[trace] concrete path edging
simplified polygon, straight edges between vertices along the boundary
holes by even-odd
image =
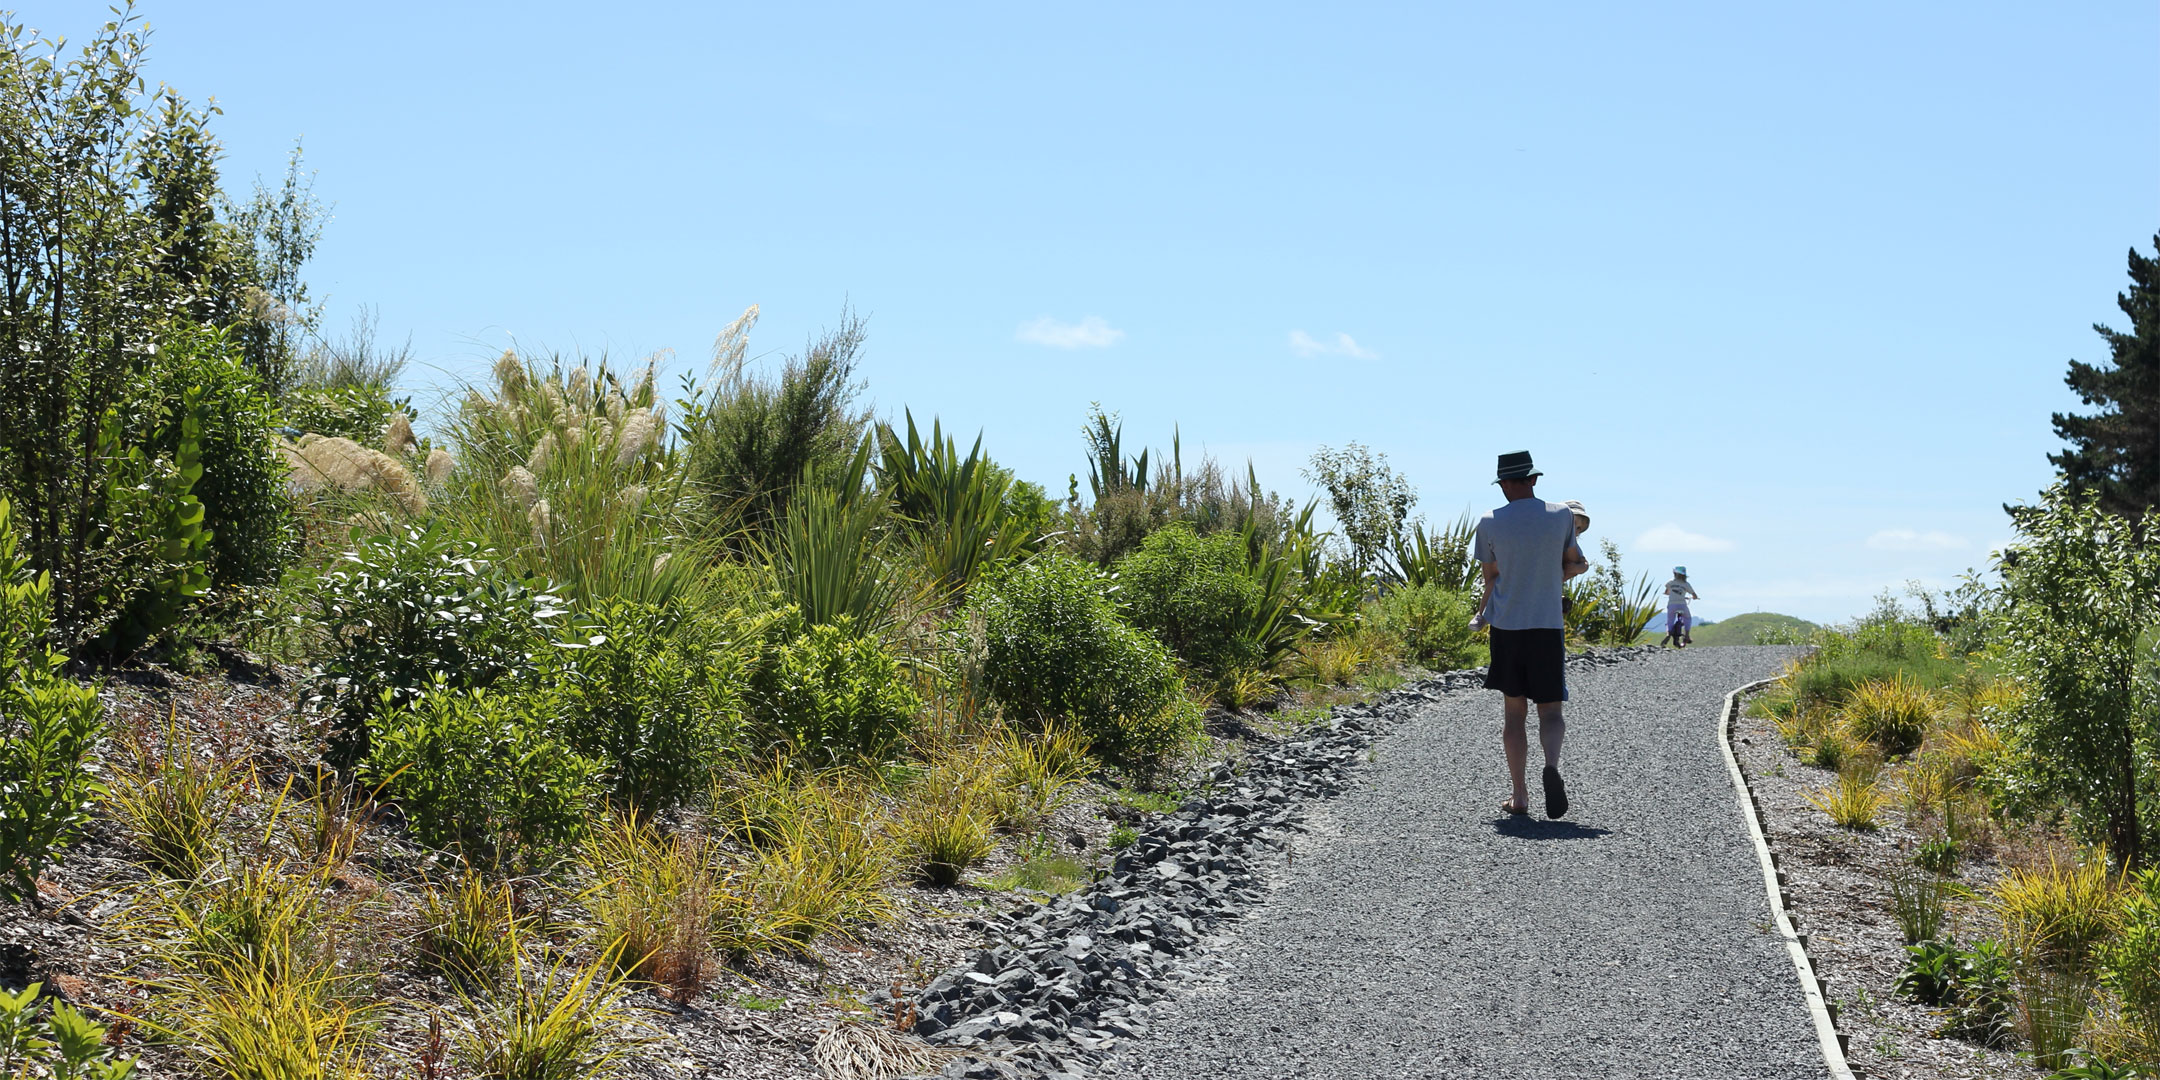
[[[1824,993],[1824,984],[1815,971],[1806,947],[1808,937],[1796,929],[1789,911],[1785,877],[1769,847],[1761,820],[1761,808],[1732,749],[1732,722],[1737,718],[1742,696],[1774,684],[1778,679],[1766,679],[1744,685],[1728,693],[1718,719],[1718,744],[1729,771],[1740,810],[1759,861],[1774,922],[1798,974],[1801,987],[1832,1080],[1857,1080],[1846,1058],[1846,1036],[1836,1028],[1833,1011]]]

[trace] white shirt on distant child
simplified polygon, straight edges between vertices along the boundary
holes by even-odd
[[[1675,576],[1664,588],[1668,603],[1668,610],[1688,611],[1688,599],[1699,597],[1686,578],[1681,576]]]

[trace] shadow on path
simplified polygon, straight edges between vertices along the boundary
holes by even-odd
[[[1587,826],[1564,820],[1537,819],[1526,815],[1505,815],[1492,821],[1495,833],[1512,838],[1535,840],[1592,840],[1612,835],[1612,830],[1595,826]]]

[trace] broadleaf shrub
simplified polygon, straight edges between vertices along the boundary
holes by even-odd
[[[383,442],[390,416],[396,411],[408,411],[408,399],[392,400],[388,386],[375,384],[350,384],[297,388],[287,393],[282,402],[283,417],[288,426],[301,432],[346,438],[364,446],[379,448]]]
[[[293,546],[295,528],[285,466],[275,447],[276,410],[274,404],[223,333],[180,326],[167,337],[160,352],[157,375],[166,410],[183,409],[187,392],[196,391],[204,404],[198,437],[202,471],[191,492],[204,506],[204,526],[209,534],[209,578],[217,585],[258,585],[273,582]],[[170,424],[161,433],[160,453],[176,457],[181,449]]]
[[[102,707],[95,689],[71,683],[59,671],[65,659],[42,644],[50,630],[50,578],[46,575],[26,576],[24,558],[17,555],[10,502],[0,498],[0,875],[0,898],[16,899],[35,895],[36,876],[89,820],[89,804],[99,790],[87,758],[103,730]]]
[[[319,581],[313,622],[329,636],[328,655],[316,671],[316,705],[330,714],[329,758],[344,766],[368,756],[370,721],[390,708],[413,703],[438,675],[451,688],[478,688],[530,673],[535,649],[564,612],[544,586],[519,577],[475,543],[453,538],[433,525],[364,537]]]
[[[1369,609],[1374,629],[1396,640],[1404,655],[1433,670],[1453,670],[1471,666],[1481,661],[1482,645],[1477,635],[1468,627],[1475,603],[1468,594],[1431,582],[1389,590]]]
[[[504,851],[538,855],[566,845],[582,835],[586,812],[602,795],[600,763],[581,754],[552,733],[535,697],[514,692],[454,688],[439,679],[409,704],[390,708],[361,768],[369,783],[382,785],[384,797],[400,808],[414,837],[436,847],[462,847],[469,859],[486,860]]]
[[[1248,551],[1242,535],[1230,531],[1200,537],[1188,523],[1176,522],[1153,533],[1118,564],[1119,594],[1133,623],[1152,632],[1188,664],[1207,677],[1254,665],[1261,659],[1257,643],[1241,633],[1249,613],[1261,602],[1261,588],[1247,575]]]
[[[816,764],[849,764],[881,761],[904,739],[922,701],[901,675],[898,661],[876,637],[856,634],[851,618],[844,616],[829,624],[807,625],[798,610],[790,607],[772,617],[766,632],[764,651],[750,682],[751,720],[769,746]]]
[[[2114,939],[2101,945],[2097,955],[2102,982],[2117,994],[2134,1030],[2144,1033],[2148,1053],[2160,1054],[2160,868],[2139,873],[2123,907],[2121,925]]]
[[[1200,710],[1185,696],[1172,654],[1157,639],[1123,621],[1094,567],[1071,557],[1050,554],[988,574],[974,595],[983,625],[983,673],[986,686],[1013,719],[1066,719],[1078,727],[1096,751],[1127,766],[1144,766],[1172,752],[1198,732]]]
[[[2152,676],[2152,644],[2160,635],[2160,545],[2139,538],[2130,524],[2098,509],[2091,497],[2074,495],[2059,484],[2047,492],[2040,507],[2022,508],[2014,515],[2021,536],[2002,559],[2005,598],[1998,645],[2007,673],[2024,691],[2004,717],[2009,752],[1995,780],[2011,810],[2045,814],[2052,804],[2066,804],[2078,829],[2088,838],[2104,841],[2111,856],[2137,868],[2151,861],[2150,842],[2160,834],[2160,679]]]
[[[712,644],[673,607],[617,600],[599,605],[550,650],[540,673],[554,730],[582,754],[602,764],[610,798],[621,808],[644,814],[663,811],[707,790],[714,761],[734,740],[741,722],[747,664],[739,650]]]

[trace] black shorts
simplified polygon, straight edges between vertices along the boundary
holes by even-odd
[[[1565,700],[1564,670],[1565,652],[1563,631],[1557,628],[1513,630],[1494,628],[1490,631],[1491,661],[1484,684],[1485,688],[1497,690],[1510,697],[1526,697],[1539,704]]]

